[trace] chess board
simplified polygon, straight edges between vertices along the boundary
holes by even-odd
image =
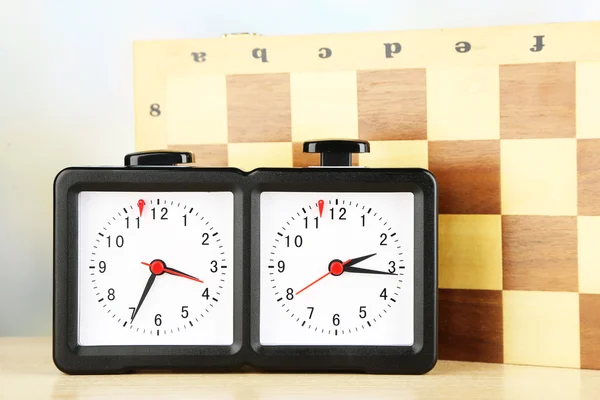
[[[255,35],[228,35],[217,38],[135,42],[134,51],[136,150],[183,149],[195,152],[197,164],[207,166],[234,166],[247,170],[260,166],[297,167],[318,164],[318,156],[302,154],[302,141],[326,138],[346,138],[370,140],[372,153],[355,156],[353,164],[370,167],[421,167],[430,169],[439,180],[439,328],[439,352],[442,359],[600,369],[600,260],[596,254],[600,241],[600,35],[600,22],[486,28],[274,37]]]

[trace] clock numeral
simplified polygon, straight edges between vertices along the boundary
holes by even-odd
[[[188,306],[182,306],[181,317],[185,319],[188,318],[189,314],[188,310]]]
[[[135,315],[136,307],[129,307],[129,308],[132,312],[131,318],[133,321],[133,319]]]
[[[296,236],[294,239],[294,245],[299,248],[300,247],[302,246],[303,240],[301,236],[300,235],[296,235]],[[286,239],[287,247],[290,247],[290,237],[289,235],[285,237]]]
[[[184,226],[187,226],[187,215],[185,214],[184,216],[183,214]]]
[[[106,262],[104,261],[100,261],[99,264],[99,272],[101,273],[105,273],[106,269]]]
[[[162,324],[161,314],[156,314],[155,319],[154,321],[156,326],[161,326]]]
[[[123,236],[119,235],[118,237],[117,235],[115,242],[117,247],[121,248],[124,244],[124,240]],[[111,246],[111,236],[107,236],[108,247],[110,248]]]
[[[366,216],[364,213],[361,217],[362,221],[362,226],[365,227]]]
[[[308,319],[311,319],[314,311],[314,307],[307,307],[308,311],[309,309],[310,311]]]
[[[386,300],[388,296],[387,297],[387,292],[385,288],[384,288],[380,294],[381,295],[378,297],[384,298],[382,299]]]
[[[108,289],[108,295],[107,297],[109,301],[113,301],[115,298],[115,290],[113,288],[109,288],[111,289]]]
[[[126,222],[126,228],[129,229],[130,227],[130,218],[128,217],[125,218]],[[141,218],[137,217],[135,219],[137,222],[137,229],[141,228],[140,227],[140,219]]]
[[[380,236],[381,240],[380,245],[385,246],[387,246],[387,243],[385,243],[387,239],[387,234],[383,233]]]
[[[315,224],[315,229],[318,229],[319,227],[319,218],[317,217],[314,218]],[[308,229],[309,222],[307,217],[304,218],[305,224],[305,228]]]
[[[206,298],[208,301],[209,297],[209,293],[208,288],[205,288],[205,289],[202,294],[202,297]]]
[[[366,306],[360,306],[359,311],[359,317],[362,319],[366,318],[367,314],[366,310]]]
[[[396,271],[395,263],[394,261],[390,261],[389,263],[389,267],[388,272],[391,273],[395,273]]]
[[[150,105],[150,115],[153,117],[157,117],[161,115],[160,105],[157,103],[155,103]]]
[[[334,326],[339,326],[340,322],[339,314],[334,314],[333,317],[332,321]]]
[[[217,272],[218,268],[217,269],[217,264],[218,264],[216,260],[212,260],[211,262],[212,268],[211,266],[210,272],[215,273]]]
[[[346,215],[346,209],[343,207],[342,206],[339,210],[340,215],[339,215],[338,219],[341,220],[346,220],[345,213]],[[335,219],[335,212],[334,208],[332,208],[330,209],[331,215],[331,219]]]
[[[286,299],[288,300],[292,300],[294,297],[293,290],[292,288],[288,288],[286,292]]]
[[[278,272],[280,273],[284,272],[285,268],[285,264],[283,260],[279,260],[277,264],[278,268]]]
[[[208,241],[209,237],[209,234],[208,233],[204,233],[202,234],[203,242],[202,240],[202,245],[209,245]]]
[[[165,216],[168,214],[168,210],[166,207],[162,207],[160,211],[162,212],[162,214],[160,218],[162,220],[166,220],[169,218]],[[152,211],[153,219],[156,219],[156,208],[152,208]]]

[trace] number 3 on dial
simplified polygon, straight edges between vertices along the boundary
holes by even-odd
[[[261,195],[260,310],[260,341],[262,345],[386,345],[405,346],[412,345],[414,340],[413,307],[414,198],[412,193],[355,193],[265,192]]]

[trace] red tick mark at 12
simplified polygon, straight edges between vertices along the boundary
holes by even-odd
[[[324,200],[319,200],[318,203],[318,205],[320,217],[322,217],[323,210],[324,206]]]
[[[140,216],[141,218],[145,204],[145,201],[143,199],[139,199],[141,200],[138,200],[137,205],[139,210]]]

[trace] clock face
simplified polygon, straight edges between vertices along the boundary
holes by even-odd
[[[261,217],[260,224],[261,251],[260,257],[260,344],[265,345],[348,345],[411,346],[414,341],[414,197],[412,193],[360,193],[262,192],[260,200]]]
[[[79,194],[78,213],[78,341],[80,345],[231,345],[233,341],[233,252],[233,194],[228,192],[83,192]]]

